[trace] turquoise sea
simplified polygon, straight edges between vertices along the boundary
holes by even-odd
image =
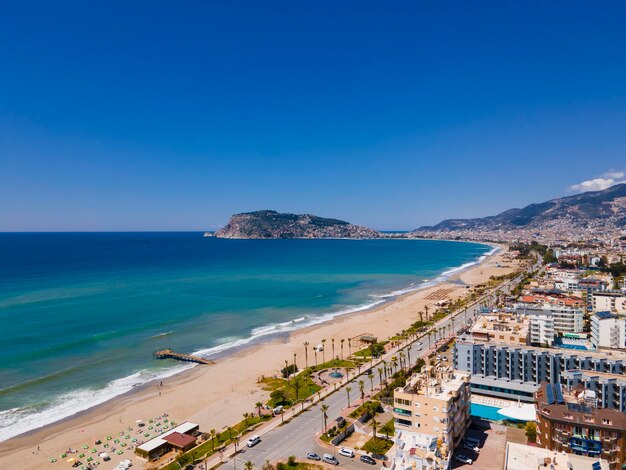
[[[170,347],[178,351],[216,357],[274,335],[373,306],[400,293],[423,286],[483,257],[491,248],[482,244],[409,240],[227,240],[202,237],[201,233],[151,233],[0,233],[0,398],[0,441],[53,422],[103,402],[144,383],[182,371],[191,366],[151,359],[153,350]]]

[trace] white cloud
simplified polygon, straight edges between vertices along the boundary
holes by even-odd
[[[570,190],[578,192],[597,191],[606,189],[617,184],[626,183],[624,179],[625,173],[621,171],[611,170],[598,177],[590,180],[586,180],[570,186]]]

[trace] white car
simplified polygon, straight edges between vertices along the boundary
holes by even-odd
[[[480,452],[480,449],[476,446],[468,442],[465,442],[463,447],[468,450],[478,453]]]
[[[458,461],[469,465],[472,465],[473,461],[464,455],[463,454],[459,454],[454,458]]]
[[[353,458],[355,457],[355,453],[352,449],[344,448],[342,447],[338,452],[338,454],[343,456]]]
[[[256,435],[253,436],[247,440],[246,445],[246,446],[250,448],[261,442],[261,440],[260,436]]]

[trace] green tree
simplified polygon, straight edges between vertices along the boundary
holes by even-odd
[[[536,442],[537,434],[537,430],[536,423],[532,422],[527,422],[525,428],[525,434],[529,442]]]
[[[283,389],[278,389],[271,392],[270,397],[272,401],[272,402],[275,406],[278,405],[285,404],[287,401],[287,396]]]
[[[257,409],[259,418],[261,418],[262,414],[262,410],[263,404],[262,402],[257,402],[255,405]]]

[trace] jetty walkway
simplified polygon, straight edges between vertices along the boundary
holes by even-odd
[[[155,351],[152,356],[156,359],[175,359],[181,361],[187,362],[191,362],[208,365],[212,365],[216,362],[196,356],[189,355],[178,353],[170,349],[165,349],[163,350]]]

